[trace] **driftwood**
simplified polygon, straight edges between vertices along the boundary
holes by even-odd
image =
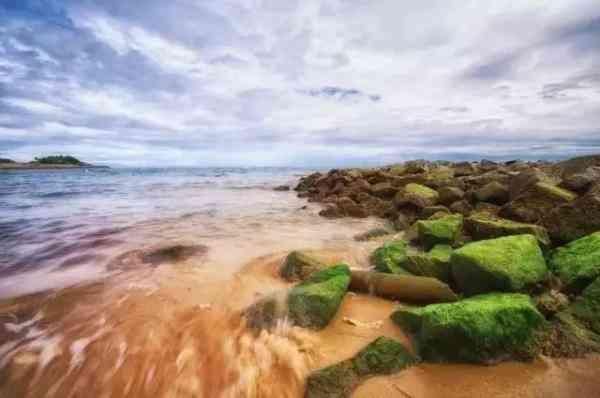
[[[351,270],[351,278],[350,289],[362,292],[367,292],[379,296],[410,302],[432,303],[435,302],[448,302],[455,301],[459,298],[450,288],[448,285],[435,278],[407,275],[390,274],[370,271]]]

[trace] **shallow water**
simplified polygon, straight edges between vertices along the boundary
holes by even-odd
[[[345,261],[356,267],[368,267],[368,255],[378,242],[354,242],[352,236],[382,223],[378,220],[325,220],[317,215],[319,207],[296,198],[293,192],[274,192],[272,186],[294,182],[298,170],[266,169],[156,170],[107,170],[0,174],[0,252],[7,254],[0,261],[0,361],[0,397],[297,397],[303,394],[305,377],[310,371],[348,357],[379,335],[391,336],[410,346],[410,340],[388,320],[395,303],[369,296],[348,294],[331,326],[318,333],[281,324],[274,332],[255,335],[246,329],[240,311],[264,295],[290,287],[277,277],[277,269],[289,249],[308,248],[327,261]],[[399,396],[426,397],[449,396],[529,397],[600,396],[599,373],[600,358],[579,360],[543,361],[530,364],[509,363],[493,367],[454,365],[421,365],[390,377],[373,378],[355,391],[356,397]],[[146,255],[150,250],[175,244],[192,245],[195,249],[179,260]]]

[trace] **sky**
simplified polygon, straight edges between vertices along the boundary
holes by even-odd
[[[416,158],[457,160],[480,159],[551,159],[600,152],[600,1],[592,0],[469,1],[465,0],[415,1],[385,0],[131,0],[0,0],[0,156],[21,160],[49,154],[71,154],[93,163],[132,166],[340,166],[388,164]]]

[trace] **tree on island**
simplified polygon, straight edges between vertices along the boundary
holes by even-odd
[[[11,159],[5,158],[0,158],[0,163],[15,163],[15,161]]]
[[[73,165],[80,166],[85,164],[73,156],[67,155],[68,156],[62,155],[58,155],[56,156],[36,157],[33,163],[43,164],[60,165]]]

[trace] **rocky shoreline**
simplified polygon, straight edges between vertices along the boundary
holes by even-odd
[[[419,362],[492,364],[507,360],[529,361],[541,355],[553,357],[577,357],[600,352],[600,156],[587,156],[556,163],[495,162],[459,163],[414,161],[382,168],[334,170],[303,177],[295,189],[300,197],[324,204],[321,215],[327,218],[376,216],[390,220],[390,228],[361,234],[356,240],[382,239],[382,245],[371,254],[372,270],[358,270],[346,264],[326,264],[302,252],[291,252],[280,268],[280,278],[296,283],[292,288],[262,299],[244,311],[249,326],[258,331],[276,327],[283,318],[297,326],[317,330],[325,328],[336,314],[345,295],[351,291],[366,292],[402,303],[391,314],[390,319],[412,338],[412,347],[405,348],[398,342],[383,337],[372,342],[352,358],[319,370],[308,376],[306,397],[346,397],[367,377],[393,373]]]

